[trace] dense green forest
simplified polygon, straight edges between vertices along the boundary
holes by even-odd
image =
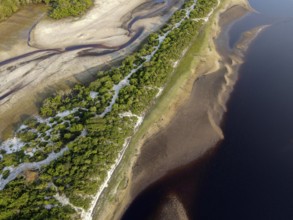
[[[58,19],[59,19],[71,16],[79,16],[85,13],[93,4],[93,0],[0,0],[0,21],[2,21],[6,19],[12,15],[22,7],[22,6],[30,4],[40,4],[40,3],[49,5],[48,6],[48,14],[51,18]]]
[[[30,4],[36,4],[41,3],[44,1],[42,0],[0,0],[0,21],[2,21],[6,19],[12,15],[21,8],[21,6],[27,5]]]
[[[168,81],[173,71],[173,65],[180,57],[182,53],[197,37],[203,25],[202,21],[195,19],[205,17],[217,3],[217,0],[198,0],[195,9],[191,12],[190,17],[186,16],[186,10],[195,2],[190,0],[185,3],[182,9],[175,12],[169,22],[159,31],[150,35],[146,43],[136,52],[126,58],[119,66],[97,74],[97,79],[88,86],[76,85],[71,92],[65,95],[56,95],[45,100],[40,110],[41,118],[31,118],[25,121],[23,126],[17,131],[16,135],[24,144],[20,150],[14,153],[7,154],[2,150],[3,157],[0,161],[0,180],[8,178],[11,172],[4,167],[17,166],[22,163],[36,162],[44,160],[53,152],[57,153],[64,150],[64,155],[37,170],[29,170],[8,183],[3,190],[0,190],[0,219],[67,219],[80,218],[79,214],[69,205],[62,205],[56,198],[56,194],[66,196],[72,205],[85,209],[89,207],[92,196],[105,180],[108,171],[115,162],[127,138],[132,136],[139,116],[143,115],[148,111],[158,92]],[[129,75],[129,83],[121,87],[115,103],[111,106],[111,102],[115,94],[115,89]],[[153,53],[152,58],[148,61],[147,57]],[[161,36],[165,36],[164,41],[160,42]],[[112,108],[108,111],[106,110],[110,105]]]
[[[50,17],[55,19],[59,19],[67,17],[74,16],[74,17],[83,15],[93,4],[93,0],[45,0],[46,3],[49,7],[48,13]]]

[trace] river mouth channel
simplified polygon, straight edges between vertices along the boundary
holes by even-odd
[[[175,216],[159,215],[164,212],[164,208],[170,199],[170,194],[176,194],[183,204],[187,219],[210,220],[255,220],[269,219],[284,220],[293,219],[292,205],[293,201],[293,113],[293,64],[292,60],[293,44],[293,2],[289,0],[282,0],[277,2],[272,0],[250,0],[250,4],[258,12],[249,14],[226,29],[224,34],[228,37],[227,47],[232,48],[239,39],[243,32],[262,25],[269,25],[255,40],[250,46],[245,58],[245,62],[240,68],[238,80],[227,104],[227,112],[222,123],[222,127],[225,138],[219,145],[200,159],[184,167],[177,169],[148,188],[137,197],[126,212],[122,219],[155,219],[158,215],[163,219],[179,219]]]

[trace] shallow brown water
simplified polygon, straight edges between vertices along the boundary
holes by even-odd
[[[1,34],[0,37],[0,61],[4,60],[1,55],[12,48],[15,44],[19,44],[21,42],[26,43],[28,38],[29,33],[32,27],[42,16],[46,14],[46,6],[42,5],[32,5],[28,6],[25,6],[5,21],[1,22],[0,25]]]

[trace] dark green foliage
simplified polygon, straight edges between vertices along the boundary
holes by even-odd
[[[75,16],[80,16],[86,12],[93,4],[93,1],[91,0],[45,0],[46,2],[49,6],[49,16],[55,19],[60,19],[66,17],[72,16],[77,17]]]
[[[42,180],[39,180],[38,183],[30,184],[26,183],[23,177],[21,177],[10,183],[4,191],[0,191],[0,219],[34,219],[38,220],[49,219],[71,219],[72,215],[75,212],[69,207],[62,207],[53,197],[56,193],[53,187],[47,187],[47,183]],[[51,205],[52,208],[49,210],[45,209],[45,205]]]
[[[58,19],[59,19],[72,16],[75,17],[83,15],[93,4],[93,0],[1,0],[0,3],[0,22],[6,19],[12,15],[22,7],[22,6],[30,4],[46,3],[48,6],[48,14],[51,18]]]
[[[24,142],[28,142],[34,140],[37,136],[37,134],[33,132],[29,131],[25,131],[25,132],[18,133],[18,137]]]
[[[217,4],[217,0],[208,0],[210,1],[203,0],[199,0],[197,1],[197,5],[195,9],[196,10],[193,10],[191,14],[191,18],[202,18],[208,15],[208,12],[209,14],[211,10],[210,10],[213,6]]]
[[[10,172],[9,170],[5,170],[2,175],[5,180],[8,176],[9,176]]]

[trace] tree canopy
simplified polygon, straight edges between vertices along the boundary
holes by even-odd
[[[48,7],[48,16],[54,19],[59,19],[72,16],[75,17],[83,15],[93,4],[93,0],[1,0],[0,3],[0,22],[8,18],[20,9],[22,6],[32,4],[46,4]]]

